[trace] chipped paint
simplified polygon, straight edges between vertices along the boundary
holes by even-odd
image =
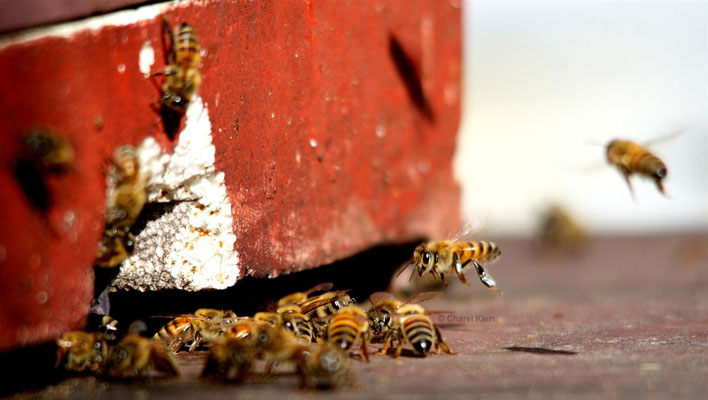
[[[198,96],[187,109],[185,129],[179,134],[179,141],[172,155],[165,153],[152,136],[143,141],[138,150],[142,170],[147,179],[148,206],[162,203],[165,207],[166,212],[147,222],[145,227],[136,237],[135,252],[122,264],[120,273],[112,285],[112,290],[123,289],[150,290],[173,289],[193,290],[212,289],[222,289],[233,285],[242,274],[239,265],[238,253],[234,249],[236,237],[233,231],[231,205],[227,197],[224,181],[224,173],[216,170],[214,164],[215,148],[212,141],[209,111]]]

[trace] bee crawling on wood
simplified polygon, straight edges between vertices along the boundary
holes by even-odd
[[[368,346],[371,340],[371,332],[366,311],[355,305],[350,305],[338,310],[337,313],[329,317],[326,333],[325,341],[344,351],[349,351],[358,341],[360,344],[360,355],[369,363]]]
[[[158,340],[144,337],[134,333],[130,333],[124,337],[117,343],[110,348],[106,364],[105,375],[116,378],[138,378],[149,377],[155,373],[159,373],[170,376],[175,376],[180,375],[180,369],[178,364],[171,354],[166,348],[163,343]]]
[[[439,328],[435,325],[421,306],[414,304],[406,304],[399,307],[396,313],[392,317],[391,326],[384,339],[384,345],[378,354],[388,354],[394,340],[398,341],[393,357],[396,358],[401,354],[404,344],[408,343],[417,355],[424,356],[432,350],[439,354],[440,351],[451,355],[455,354],[444,341],[441,335]]]
[[[353,380],[350,374],[350,360],[347,355],[334,345],[327,343],[309,345],[308,349],[303,352],[297,364],[297,370],[300,377],[300,388],[318,388],[322,389],[331,388],[343,383]]]
[[[102,372],[108,357],[109,345],[110,338],[103,334],[98,332],[71,331],[64,334],[56,340],[57,349],[56,366],[67,371],[77,372],[100,373]]]
[[[384,292],[375,292],[369,297],[372,305],[371,309],[367,313],[372,331],[376,335],[387,334],[391,328],[393,320],[393,316],[398,312],[399,308],[407,304],[416,304],[433,299],[441,295],[441,292],[428,292],[420,293],[402,301],[394,298],[390,293]]]
[[[237,316],[233,311],[227,310],[220,310],[204,308],[196,310],[193,314],[188,314],[177,316],[156,333],[152,338],[160,340],[173,352],[179,351],[183,346],[187,346],[190,352],[192,352],[205,342],[209,342],[224,334],[237,320]]]

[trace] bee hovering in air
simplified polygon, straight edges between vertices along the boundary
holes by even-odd
[[[179,115],[184,114],[190,102],[194,97],[201,83],[202,78],[199,69],[201,61],[200,49],[194,28],[183,22],[174,32],[165,18],[162,19],[163,34],[167,41],[168,47],[165,68],[163,72],[153,74],[153,76],[165,75],[165,79],[161,87],[162,95],[158,102],[163,108]]]
[[[378,335],[383,334],[387,334],[391,327],[394,314],[398,312],[399,308],[407,304],[414,304],[423,302],[438,297],[443,292],[426,292],[417,294],[403,301],[395,299],[392,294],[385,292],[375,292],[370,297],[372,308],[368,311],[368,315],[370,326],[374,334]]]
[[[456,238],[451,240],[441,241],[434,241],[423,243],[415,249],[413,257],[413,264],[415,268],[411,275],[416,271],[421,278],[427,272],[447,285],[444,274],[454,272],[463,284],[470,286],[462,269],[472,264],[481,282],[487,287],[498,294],[503,294],[496,286],[496,282],[489,274],[484,266],[497,260],[501,254],[501,250],[495,243],[486,241],[466,241]],[[398,272],[399,276],[410,264]]]
[[[607,159],[610,164],[616,166],[627,182],[630,191],[634,196],[634,192],[630,180],[631,175],[636,174],[644,176],[654,180],[659,191],[664,194],[663,180],[667,175],[667,168],[663,161],[638,144],[628,140],[612,140],[606,147],[607,155]]]

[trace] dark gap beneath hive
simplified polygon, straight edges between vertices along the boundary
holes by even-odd
[[[111,316],[118,320],[123,327],[127,327],[131,321],[138,319],[145,321],[148,326],[148,333],[154,333],[166,322],[167,318],[155,317],[189,313],[201,308],[230,309],[243,316],[251,315],[266,308],[281,297],[292,292],[303,291],[321,282],[334,282],[334,289],[349,289],[352,297],[358,302],[364,302],[372,292],[386,290],[393,274],[404,263],[409,260],[418,241],[399,245],[382,245],[367,250],[345,259],[318,268],[280,276],[272,279],[245,277],[230,289],[192,292],[176,290],[168,290],[156,292],[121,291],[110,294]]]

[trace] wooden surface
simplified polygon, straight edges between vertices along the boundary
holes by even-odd
[[[445,296],[425,304],[427,309],[452,311],[451,315],[437,315],[446,340],[458,356],[402,357],[397,360],[375,355],[370,364],[354,361],[357,386],[321,394],[328,398],[404,397],[409,398],[544,398],[706,398],[708,391],[705,379],[708,374],[708,235],[654,238],[622,238],[595,240],[580,257],[538,257],[534,243],[523,240],[497,240],[505,255],[490,268],[504,292],[503,296],[495,295],[474,281],[471,288],[453,285]],[[176,380],[158,380],[136,384],[103,381],[92,378],[73,378],[38,391],[19,394],[18,399],[64,396],[68,398],[156,398],[160,399],[223,398],[309,398],[313,393],[295,390],[296,376],[285,375],[274,378],[270,383],[252,382],[240,385],[218,385],[201,382],[196,377],[201,369],[204,354],[183,355],[179,357],[186,375]]]

